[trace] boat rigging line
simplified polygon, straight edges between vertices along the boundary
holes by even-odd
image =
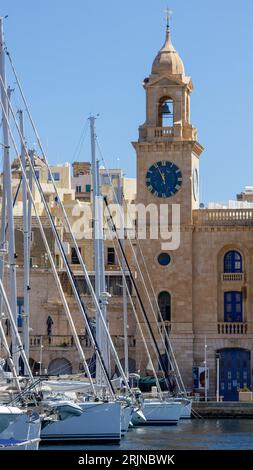
[[[30,164],[33,173],[34,179],[40,192],[41,198],[49,219],[50,224],[53,232],[67,272],[69,280],[82,315],[85,319],[87,331],[91,339],[93,345],[98,355],[104,374],[107,379],[108,388],[112,396],[115,397],[115,393],[108,374],[107,375],[103,365],[103,359],[101,353],[100,355],[97,346],[96,340],[91,330],[89,320],[87,316],[87,312],[84,312],[84,307],[77,284],[71,271],[63,248],[57,231],[49,209],[39,182],[34,168],[31,164],[30,156],[27,151],[25,143],[16,120],[11,103],[9,103],[11,112],[22,142],[26,151],[26,157]],[[46,238],[37,210],[35,212],[39,225],[42,236],[53,271],[56,282],[61,292],[61,297],[64,296],[52,256]],[[126,378],[113,343],[102,315],[101,316],[101,320],[106,330],[111,348],[114,355],[115,361],[120,371],[128,391],[130,393],[130,388]],[[10,127],[10,135],[18,158],[20,162],[22,172],[25,179],[30,196],[33,202],[33,206],[35,209],[35,203],[27,181],[25,171],[12,134]],[[68,308],[66,300],[62,302],[65,304],[65,308]],[[83,262],[86,271],[89,282],[90,282],[86,267]],[[79,353],[82,350],[80,343]],[[61,203],[60,198],[56,201]],[[70,225],[67,218],[67,223]],[[79,252],[78,248],[76,252]],[[79,343],[78,336],[77,339]],[[9,123],[8,118],[7,121]],[[98,301],[97,303],[99,307]],[[1,105],[2,107],[2,100]]]
[[[186,397],[186,392],[184,384],[182,379],[171,343],[168,332],[161,313],[154,290],[154,289],[143,254],[137,234],[136,235],[135,239],[138,245],[139,251],[140,249],[141,256],[144,261],[144,266],[147,272],[148,277],[152,292],[156,302],[157,310],[159,316],[159,320],[161,325],[158,324],[155,310],[147,287],[144,279],[134,247],[132,241],[130,237],[127,238],[130,244],[137,268],[141,278],[143,286],[151,308],[160,336],[160,338],[164,347],[167,357],[172,368],[175,372],[175,377],[178,387],[183,393]],[[125,225],[124,224],[124,216],[123,209],[119,203],[118,197],[115,190],[114,186],[112,183],[111,178],[104,159],[100,145],[97,138],[97,145],[104,165],[107,170],[107,172],[110,182],[111,187],[114,195],[115,201],[119,206],[121,210],[120,209],[121,224]],[[127,211],[127,206],[126,201],[123,194],[122,199]],[[159,327],[162,326],[164,332],[165,340]],[[131,223],[133,221],[129,218]]]
[[[40,149],[42,154],[43,159],[46,164],[49,174],[51,181],[53,185],[57,200],[62,211],[67,230],[68,230],[72,242],[76,251],[79,262],[85,276],[86,282],[93,301],[94,305],[98,312],[105,332],[108,340],[108,342],[118,368],[128,391],[130,394],[130,389],[128,381],[121,364],[117,353],[113,343],[104,318],[101,309],[99,302],[97,298],[91,282],[89,276],[86,266],[78,248],[78,246],[74,235],[66,212],[63,204],[59,195],[56,184],[45,153],[43,148],[42,143],[34,122],[30,111],[22,88],[10,54],[5,45],[5,52],[10,62],[11,67],[16,80],[17,85],[21,95],[24,105],[37,140]],[[16,121],[11,104],[10,105],[14,121]],[[17,128],[20,135],[20,130],[18,126]],[[46,209],[47,203],[44,208]],[[37,181],[37,178],[34,179]]]
[[[154,375],[156,383],[157,388],[161,399],[162,399],[162,392],[160,384],[150,353],[144,333],[140,322],[138,316],[130,291],[127,281],[127,278],[126,269],[123,269],[123,261],[124,261],[120,255],[120,254],[116,245],[116,242],[114,238],[112,232],[112,238],[115,250],[116,255],[120,266],[121,272],[123,276],[123,281],[125,285],[127,293],[128,296],[130,301],[133,312],[141,337],[147,355],[148,361],[151,365],[152,371]],[[108,227],[111,233],[113,230],[109,223],[108,222]]]
[[[84,364],[84,367],[91,384],[94,393],[96,396],[96,391],[92,380],[90,374],[89,370],[84,354],[82,347],[79,340],[69,308],[64,294],[62,288],[61,284],[54,262],[47,240],[41,220],[36,207],[31,188],[30,189],[29,183],[26,177],[26,170],[24,169],[22,161],[20,156],[11,130],[9,125],[9,121],[6,115],[10,132],[10,136],[17,156],[20,162],[22,174],[27,186],[28,191],[33,207],[35,215],[37,219],[40,231],[47,253],[49,259],[56,284],[57,285],[64,308],[74,339],[77,349]],[[23,142],[27,156],[31,166],[30,167],[33,172],[34,178],[37,182],[37,180],[34,168],[32,164],[24,142]],[[20,131],[19,127],[16,121],[13,111],[10,103],[10,109],[14,118],[18,131]],[[1,106],[4,112],[3,104],[1,99]],[[3,78],[0,76],[1,82]],[[22,140],[22,136],[20,133],[20,137]]]
[[[109,204],[105,195],[104,200],[109,216],[111,224],[117,240],[120,251],[125,263],[133,286],[136,293],[141,310],[144,317],[151,337],[156,351],[160,367],[164,374],[166,381],[167,386],[170,391],[170,377],[166,368],[163,358],[161,354],[152,328],[147,314],[141,297],[129,264],[123,248],[121,239],[118,236],[117,229],[113,219]]]

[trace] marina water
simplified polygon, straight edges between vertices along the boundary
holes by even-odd
[[[253,450],[253,419],[208,419],[210,420],[199,419],[182,421],[179,426],[163,427],[141,427],[130,430],[121,441],[118,445],[108,443],[103,445],[89,444],[41,445],[39,450],[54,450],[58,449],[73,450],[137,450],[230,450]]]

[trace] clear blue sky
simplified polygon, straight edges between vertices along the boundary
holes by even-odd
[[[116,167],[117,159],[127,176],[135,176],[135,155],[130,142],[136,139],[138,126],[144,121],[145,101],[142,79],[150,73],[151,64],[164,39],[164,12],[168,2],[161,0],[91,0],[1,0],[1,15],[10,15],[5,23],[5,36],[8,47],[14,59],[23,86],[48,154],[50,163],[71,162],[83,128],[90,113],[99,113],[97,132],[108,165]],[[199,141],[205,148],[201,164],[202,201],[206,202],[211,200],[224,201],[232,198],[247,185],[253,185],[253,150],[252,146],[253,126],[253,28],[253,0],[170,0],[169,5],[173,11],[172,34],[173,43],[183,59],[187,74],[192,76],[195,88],[191,102],[192,122],[198,129]],[[77,159],[89,159],[89,134]],[[15,106],[20,106],[16,91],[14,97]]]

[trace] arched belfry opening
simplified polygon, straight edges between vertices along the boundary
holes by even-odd
[[[163,96],[165,97],[160,98],[158,105],[158,127],[173,127],[174,123],[174,103],[172,98],[167,96]]]

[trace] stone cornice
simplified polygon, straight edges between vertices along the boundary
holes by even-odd
[[[144,82],[144,88],[146,89],[150,87],[157,86],[155,87],[159,86],[159,82],[165,79],[166,79],[170,82],[168,86],[176,86],[187,87],[191,93],[192,89],[193,91],[193,85],[191,77],[178,75],[177,76],[169,74],[165,74],[157,76],[151,74],[148,79],[148,81]],[[164,86],[163,84],[160,86]]]
[[[236,225],[205,225],[201,226],[197,225],[194,226],[194,231],[199,232],[229,232],[248,231],[253,231],[253,226],[245,225],[238,225],[234,224]]]
[[[191,146],[192,150],[197,157],[200,156],[204,149],[197,141],[185,140],[171,140],[169,141],[159,141],[155,142],[141,141],[135,141],[131,142],[136,151],[143,152],[149,152],[174,151],[179,150],[183,147]]]

